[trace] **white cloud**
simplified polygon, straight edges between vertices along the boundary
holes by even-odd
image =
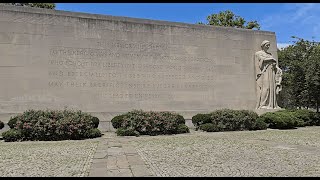
[[[260,22],[262,29],[273,31],[277,31],[277,34],[286,35],[287,37],[282,38],[287,38],[293,35],[295,36],[302,37],[309,39],[313,36],[318,40],[320,36],[319,32],[320,28],[320,23],[319,19],[320,15],[320,4],[314,3],[285,3],[280,9],[277,13],[267,14],[265,16]]]
[[[289,46],[289,45],[293,45],[289,43],[277,43],[277,48],[281,49]]]

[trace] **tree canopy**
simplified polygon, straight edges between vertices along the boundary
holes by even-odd
[[[299,108],[305,107],[306,108],[316,108],[319,112],[320,98],[320,43],[318,42],[305,40],[301,38],[295,37],[291,37],[295,39],[294,44],[280,50],[278,48],[278,53],[279,65],[283,72],[283,90],[280,95],[281,101],[282,106],[288,108],[298,107]]]
[[[257,21],[249,21],[245,26],[246,21],[245,19],[239,16],[234,14],[232,11],[228,10],[224,11],[222,11],[216,14],[212,14],[208,16],[207,17],[207,21],[206,25],[220,26],[231,27],[248,29],[252,29],[256,28],[256,29],[260,30],[260,26]],[[197,24],[206,24],[201,22],[200,22]]]
[[[3,3],[7,5],[22,6],[35,7],[39,8],[54,9],[55,9],[55,3]]]

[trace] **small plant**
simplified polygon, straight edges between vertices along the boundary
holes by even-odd
[[[139,132],[138,132],[131,128],[128,129],[124,128],[120,127],[122,128],[118,128],[116,131],[116,134],[119,136],[138,136],[140,135]]]
[[[99,119],[97,117],[93,116],[92,119],[91,118],[93,125],[94,123],[94,128],[98,128],[99,124]]]
[[[13,129],[15,127],[16,123],[16,122],[18,119],[19,118],[22,116],[18,115],[14,117],[11,117],[7,124],[9,124],[7,125],[11,128],[9,129]]]
[[[215,124],[211,123],[207,123],[205,124],[201,124],[199,127],[199,129],[207,132],[216,132],[223,131],[221,130],[223,129]]]
[[[263,130],[267,129],[268,126],[267,123],[266,123],[262,120],[261,119],[257,119],[257,120],[253,128],[249,130]]]
[[[119,115],[114,117],[111,121],[112,125],[115,129],[117,129],[121,127],[125,117],[125,114],[121,115]]]
[[[178,125],[177,134],[188,133],[190,132],[189,128],[184,124],[180,124]]]
[[[203,124],[209,123],[213,122],[211,120],[211,115],[209,114],[198,114],[192,117],[192,122],[196,128],[196,130],[200,128],[198,127]]]
[[[11,129],[7,131],[2,133],[3,138],[5,142],[8,142],[19,141],[23,140],[23,135],[20,130],[12,129]]]
[[[0,122],[0,128],[1,130],[4,126],[4,124],[1,120]]]
[[[101,131],[99,129],[95,128],[94,129],[90,129],[85,132],[84,135],[86,138],[92,138],[101,137],[102,135]]]

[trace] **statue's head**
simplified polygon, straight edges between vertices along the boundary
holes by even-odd
[[[267,51],[268,50],[270,46],[270,42],[268,40],[264,40],[261,44],[261,49],[265,51],[266,53]]]

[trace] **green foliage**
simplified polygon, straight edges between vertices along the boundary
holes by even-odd
[[[292,36],[297,40],[291,45],[278,51],[279,66],[283,71],[283,78],[282,82],[283,90],[280,94],[280,98],[279,105],[285,108],[316,108],[319,113],[320,95],[319,97],[320,91],[320,43],[318,42],[305,40],[301,38],[296,37]]]
[[[312,123],[309,125],[313,125],[320,126],[320,113],[314,113],[316,112],[312,113],[311,120],[312,118]]]
[[[223,127],[223,131],[227,131],[250,130],[254,128],[255,123],[258,116],[255,112],[246,110],[237,110],[224,109],[220,110],[217,110],[211,113],[211,120],[213,124],[219,125]]]
[[[117,116],[112,119],[112,124],[116,129],[123,128],[116,134],[122,134],[126,132],[125,130],[132,131],[136,131],[140,134],[145,135],[149,135],[170,134],[174,134],[178,133],[178,128],[179,124],[184,124],[185,122],[184,118],[180,115],[175,113],[169,112],[159,112],[147,111],[147,112],[140,110],[134,110],[127,113]]]
[[[269,128],[280,129],[292,129],[296,127],[300,127],[305,126],[305,122],[304,124],[303,120],[297,118],[294,114],[294,113],[286,111],[279,111],[277,112],[272,112],[274,113],[269,112],[264,114],[259,117],[260,120],[265,122],[266,123],[267,123]]]
[[[7,5],[22,6],[33,7],[40,8],[51,9],[55,9],[56,6],[55,3],[2,3]]]
[[[200,125],[208,123],[211,123],[211,115],[209,114],[196,114],[196,115],[192,117],[192,122],[196,128],[197,130],[200,126]]]
[[[12,129],[11,129],[7,131],[2,133],[3,138],[5,142],[8,142],[19,141],[23,139],[23,135],[20,130]]]
[[[93,116],[91,119],[92,123],[94,124],[94,128],[98,128],[99,124],[99,119],[97,117]]]
[[[288,110],[282,110],[281,112],[291,113],[292,114],[297,118],[303,121],[306,126],[309,126],[320,125],[320,119],[319,113],[314,112],[306,109],[292,109]]]
[[[117,129],[121,127],[123,122],[124,122],[124,117],[125,119],[126,114],[122,114],[122,115],[115,116],[111,121],[112,125],[115,129]]]
[[[177,123],[180,124],[185,124],[185,120],[183,116],[179,114],[177,114]]]
[[[257,122],[258,114],[252,111],[246,110],[239,110],[223,109],[221,110],[217,110],[212,112],[208,114],[198,114],[192,117],[192,121],[196,128],[197,129],[201,128],[199,129],[206,131],[212,132],[217,131],[228,131],[255,130],[262,129],[264,128],[263,123],[259,122]]]
[[[252,21],[248,22],[245,26],[246,21],[241,17],[235,14],[229,10],[225,10],[227,11],[221,11],[217,14],[212,14],[207,17],[207,25],[219,26],[232,27],[238,28],[253,29],[255,28],[259,30],[260,28],[260,26],[257,21]],[[200,22],[197,24],[205,24],[201,22]]]
[[[96,128],[93,128],[88,130],[84,133],[84,137],[88,138],[92,138],[101,137],[102,135],[101,131],[100,130]]]
[[[223,128],[219,125],[211,123],[204,123],[206,124],[201,124],[199,127],[199,129],[207,132],[218,132],[223,130]]]
[[[139,136],[140,134],[139,132],[134,130],[135,129],[129,128],[125,128],[121,127],[116,130],[116,134],[119,136]]]
[[[8,124],[8,125],[12,130],[14,128],[17,120],[20,116],[18,114],[17,116],[11,117],[10,118],[10,119],[7,124]]]
[[[66,110],[44,110],[46,111],[38,110],[28,110],[21,114],[11,118],[8,124],[12,129],[17,130],[22,134],[22,140],[41,140],[46,141],[55,140],[78,139],[83,139],[91,132],[90,139],[94,134],[98,135],[97,137],[101,136],[96,130],[92,131],[96,125],[93,121],[94,118],[90,114],[79,111],[70,110],[64,109]]]
[[[4,126],[4,124],[1,120],[0,122],[0,128],[1,130]]]
[[[178,124],[177,133],[177,134],[188,133],[190,132],[188,127],[184,124]]]
[[[250,130],[263,130],[267,129],[268,126],[267,123],[266,123],[261,119],[258,118],[255,124],[253,129]]]

